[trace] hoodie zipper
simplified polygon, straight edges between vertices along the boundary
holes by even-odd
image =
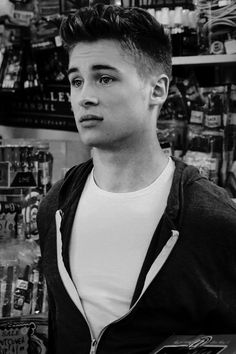
[[[149,283],[146,288],[144,284],[144,288],[145,288],[141,293],[136,301],[130,309],[124,315],[105,326],[100,333],[97,339],[94,338],[93,333],[88,320],[87,319],[85,312],[83,310],[83,316],[87,324],[90,333],[91,339],[90,351],[89,354],[96,354],[99,342],[100,342],[101,338],[105,331],[109,326],[118,322],[122,320],[128,316],[133,310],[137,305],[143,295],[152,283],[155,278],[155,275],[152,280]],[[172,229],[172,234],[171,236],[162,250],[163,250],[165,246],[170,247],[171,247],[171,251],[172,250],[174,246],[176,241],[175,240],[174,242],[173,237],[177,240],[179,235],[178,231]],[[64,213],[60,208],[59,212],[61,217],[61,221],[62,221],[64,214]],[[174,245],[171,246],[173,240]],[[160,253],[158,256],[160,256],[161,252]],[[167,257],[168,258],[169,254]],[[163,263],[161,266],[162,267]]]
[[[128,316],[133,310],[137,305],[143,296],[144,294],[150,286],[155,278],[154,276],[153,278],[145,288],[145,284],[144,287],[144,289],[141,293],[136,301],[130,309],[122,316],[116,320],[115,320],[103,328],[98,337],[96,341],[96,339],[92,339],[91,344],[90,354],[96,354],[98,346],[102,336],[107,328],[111,325],[119,322]],[[172,232],[172,234],[170,238],[167,242],[165,246],[170,247],[171,247],[171,251],[172,250],[174,246],[176,241],[174,241],[174,239],[177,240],[179,235],[179,232],[176,230],[171,230]],[[92,333],[92,332],[89,324],[86,318],[86,321],[90,330],[91,335]],[[172,242],[174,242],[174,245],[172,245]]]
[[[96,349],[97,343],[96,339],[93,339],[91,343],[90,354],[95,354],[96,353]]]
[[[85,313],[85,311],[83,309],[82,302],[81,304],[81,309],[78,308],[78,309],[82,314],[85,320],[89,330],[90,334],[91,342],[89,354],[94,354],[96,353],[97,341],[94,337],[93,332],[90,325]],[[61,217],[61,223],[62,223],[64,216],[64,211],[61,209],[58,210]],[[61,224],[60,225],[61,227]]]
[[[129,314],[133,309],[136,305],[140,298],[139,298],[128,312],[124,315],[118,319],[110,323],[102,329],[102,330],[99,335],[97,339],[92,338],[92,336],[91,335],[92,340],[91,341],[91,345],[89,354],[96,354],[99,342],[100,342],[101,338],[103,335],[105,331],[109,326],[118,322],[125,318],[125,317],[129,315]],[[92,333],[90,327],[90,326],[87,320],[86,321],[88,326],[90,330],[90,333]]]
[[[128,316],[133,310],[137,305],[143,295],[146,291],[147,289],[145,289],[145,291],[141,293],[139,297],[134,304],[124,315],[110,323],[106,326],[103,328],[98,337],[96,341],[96,339],[92,339],[91,344],[90,353],[88,354],[96,354],[99,342],[100,342],[101,338],[108,327],[111,325],[119,322]],[[86,318],[85,318],[91,334],[92,334],[92,332],[89,324]],[[147,286],[149,287],[152,282]]]

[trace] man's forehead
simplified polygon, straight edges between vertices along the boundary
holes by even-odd
[[[103,40],[98,41],[90,43],[91,42],[85,42],[79,43],[74,47],[70,53],[69,64],[69,71],[72,67],[75,68],[88,69],[93,71],[102,70],[108,70],[119,71],[119,67],[124,63],[134,65],[134,60],[121,47],[119,41]]]
[[[70,52],[70,57],[76,56],[80,57],[101,56],[99,55],[104,56],[104,54],[109,55],[122,55],[123,50],[120,44],[117,40],[108,40],[103,39],[99,40],[90,42],[80,42],[75,45]]]

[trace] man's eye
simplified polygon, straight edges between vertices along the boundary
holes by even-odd
[[[108,76],[102,76],[99,80],[99,82],[105,85],[108,85],[114,81],[113,78],[112,78]]]
[[[71,86],[76,87],[80,87],[82,84],[82,80],[77,78],[73,79],[71,81]]]

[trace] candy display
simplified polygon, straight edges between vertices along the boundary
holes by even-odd
[[[42,274],[40,252],[38,242],[32,238],[27,233],[27,224],[23,217],[22,210],[19,203],[0,202],[0,243],[1,247],[0,254],[0,317],[18,317],[24,315],[43,313],[47,313],[47,291],[45,282]]]
[[[42,271],[38,232],[36,221],[38,206],[44,195],[51,186],[53,156],[50,152],[48,142],[40,141],[30,144],[25,141],[20,144],[9,144],[2,141],[0,148],[0,170],[1,174],[0,201],[0,352],[7,353],[13,352],[24,354],[47,353],[47,325],[48,307],[46,282]]]

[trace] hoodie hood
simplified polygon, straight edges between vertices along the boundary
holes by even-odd
[[[66,174],[64,178],[64,180],[61,186],[59,194],[59,209],[63,210],[68,205],[73,202],[74,199],[81,193],[86,182],[88,176],[92,170],[93,166],[93,162],[91,158],[89,160],[79,165],[72,167]]]
[[[186,187],[191,185],[196,182],[206,178],[200,175],[199,171],[196,167],[188,165],[180,160],[176,158],[172,157],[175,163],[176,168],[175,169],[172,186],[168,197],[167,204],[166,213],[172,221],[178,230],[182,222],[182,216],[181,211],[183,211],[184,201],[184,194],[183,192]]]

